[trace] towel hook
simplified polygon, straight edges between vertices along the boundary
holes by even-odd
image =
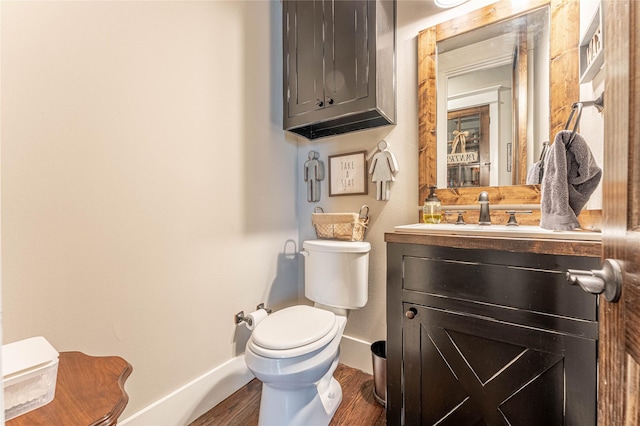
[[[604,91],[598,98],[592,101],[581,101],[584,107],[593,106],[595,107],[598,112],[602,112],[604,109]]]
[[[583,103],[577,102],[572,105],[572,110],[570,114],[567,122],[565,126],[565,130],[568,130],[574,115],[576,116],[575,121],[569,140],[565,145],[566,149],[568,150],[576,135],[580,120],[582,112],[583,107]],[[576,113],[577,110],[577,115]]]
[[[569,140],[566,144],[567,151],[574,140],[581,117],[583,107],[590,106],[594,106],[598,112],[602,112],[604,108],[604,91],[598,98],[592,101],[583,101],[577,102],[572,104],[572,110],[570,114],[567,122],[565,126],[565,130],[569,130],[570,125],[574,115],[576,116],[575,121]]]

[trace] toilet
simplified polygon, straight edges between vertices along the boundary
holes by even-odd
[[[368,263],[370,247],[369,242],[351,242],[328,240],[312,240],[303,242],[303,251],[305,270],[305,296],[314,302],[314,306],[300,305],[289,307],[273,313],[256,325],[246,346],[245,361],[248,368],[263,383],[259,417],[259,426],[277,426],[296,425],[323,426],[328,425],[342,399],[342,389],[333,374],[338,364],[340,343],[346,324],[348,310],[361,308],[366,304],[368,295]]]

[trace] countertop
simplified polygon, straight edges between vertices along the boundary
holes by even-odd
[[[396,232],[385,232],[385,243],[396,243],[430,245],[459,248],[478,249],[489,249],[515,252],[566,255],[574,255],[592,257],[601,257],[602,246],[600,241],[565,240],[553,239],[522,238],[455,235],[436,235]]]

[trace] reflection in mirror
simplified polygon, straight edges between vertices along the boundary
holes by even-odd
[[[580,96],[578,61],[580,2],[573,0],[499,0],[494,3],[461,16],[425,29],[418,34],[418,118],[419,158],[418,173],[420,206],[428,195],[430,185],[438,185],[438,197],[449,205],[466,205],[477,204],[478,191],[488,190],[493,204],[539,204],[539,186],[526,184],[526,164],[522,160],[528,156],[530,162],[536,161],[540,154],[532,149],[541,149],[542,143],[549,139],[564,127],[572,105]],[[511,136],[512,175],[510,180],[517,185],[507,186],[500,184],[476,187],[460,187],[447,189],[446,174],[441,185],[437,175],[443,173],[437,165],[446,164],[446,151],[438,154],[437,136],[447,132],[446,118],[435,120],[440,113],[437,109],[437,100],[448,95],[436,88],[437,71],[440,67],[436,57],[436,46],[442,42],[493,24],[524,16],[529,13],[548,7],[549,43],[549,60],[546,64],[538,63],[539,67],[549,68],[548,83],[537,88],[535,97],[547,96],[549,108],[547,123],[539,114],[538,107],[519,90],[512,97],[512,103],[527,105],[526,109],[519,108],[517,116],[513,114],[512,119],[521,122],[539,120],[538,134],[527,136],[528,129],[524,126],[517,126],[518,137]],[[528,65],[530,71],[524,74],[518,66],[518,76],[537,73],[537,68]],[[528,87],[532,82],[517,84],[516,88]],[[517,173],[513,172],[515,159],[519,160]],[[469,178],[481,185],[480,178]],[[548,134],[544,134],[544,125],[548,125]],[[530,38],[520,37],[521,42]],[[497,167],[509,167],[506,163]],[[474,135],[470,130],[468,139]],[[521,52],[529,52],[523,48]],[[518,146],[513,145],[518,140]]]
[[[445,94],[437,98],[437,157],[446,160],[438,162],[437,187],[501,186],[519,182],[529,166],[535,161],[544,141],[549,140],[549,7],[543,7],[525,15],[499,22],[438,42],[436,50],[437,66],[437,94]]]

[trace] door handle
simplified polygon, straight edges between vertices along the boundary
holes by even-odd
[[[584,291],[594,294],[604,294],[605,299],[610,302],[617,302],[620,298],[622,283],[622,273],[620,265],[618,261],[614,259],[604,259],[601,270],[577,270],[569,269],[566,274],[567,280],[571,285],[579,285]]]

